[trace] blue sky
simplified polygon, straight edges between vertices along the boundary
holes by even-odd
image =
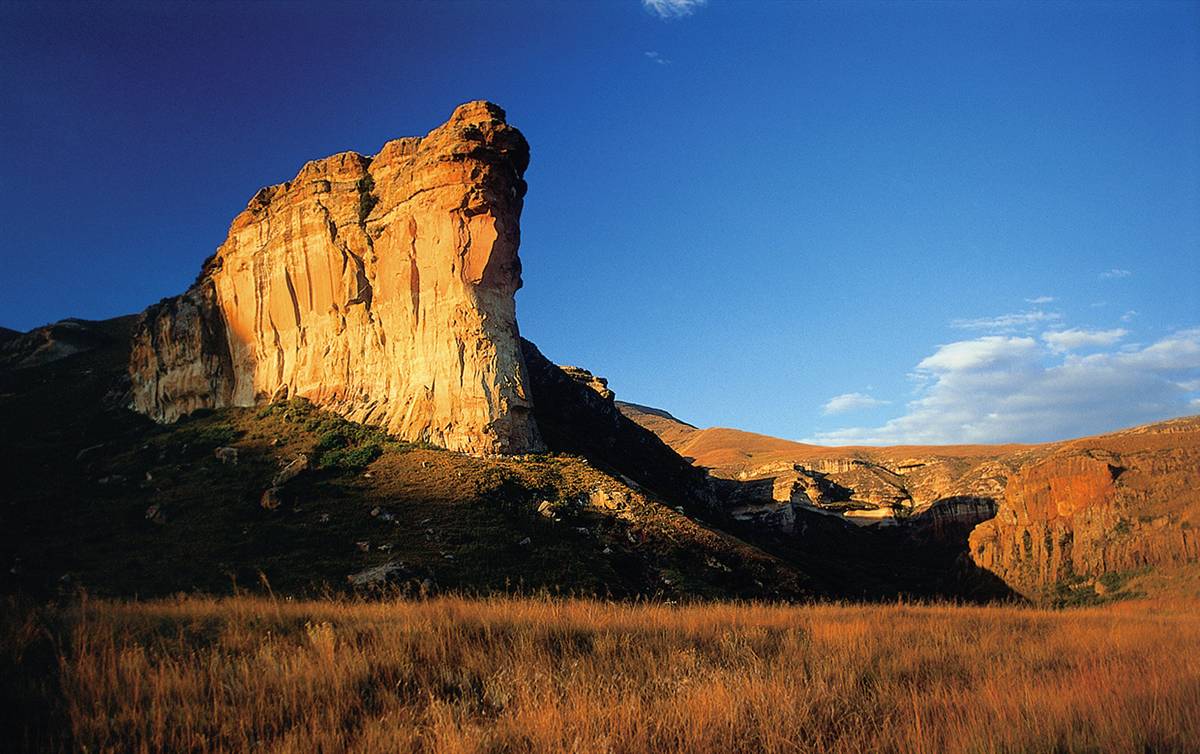
[[[533,145],[521,249],[526,287],[517,295],[522,331],[553,359],[605,374],[621,398],[661,406],[698,425],[734,426],[789,438],[836,442],[1047,441],[1200,410],[1200,5],[1194,3],[775,3],[614,0],[610,2],[348,4],[300,3],[0,4],[0,256],[0,325],[25,329],[67,316],[99,318],[128,313],[185,289],[257,187],[291,178],[306,160],[351,148],[370,154],[391,137],[424,134],[465,100],[498,101]]]

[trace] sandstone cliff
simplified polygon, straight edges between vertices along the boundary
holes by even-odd
[[[1151,566],[1184,564],[1200,559],[1200,419],[1190,417],[1110,435],[1062,443],[1020,469],[1009,481],[995,518],[978,525],[970,534],[970,555],[979,566],[995,573],[1015,588],[1030,593],[1058,584],[1094,580],[1105,575]]]
[[[133,408],[160,421],[171,421],[198,408],[253,405],[282,394],[300,395],[354,420],[381,425],[401,437],[474,453],[535,451],[543,447],[531,410],[528,379],[518,337],[514,295],[521,284],[518,244],[529,145],[497,105],[474,101],[456,109],[449,121],[423,137],[391,140],[373,157],[347,152],[307,163],[292,181],[260,190],[233,222],[228,235],[190,290],[146,310],[135,337],[130,364]]]

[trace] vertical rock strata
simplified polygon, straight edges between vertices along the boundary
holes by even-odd
[[[1058,445],[1048,455],[1021,468],[1010,480],[995,518],[979,524],[970,534],[969,547],[974,562],[1023,592],[1033,593],[1050,586],[1154,566],[1183,564],[1200,560],[1200,494],[1200,422],[1191,417],[1098,438],[1091,438]]]
[[[491,103],[473,102],[457,107],[449,121],[423,137],[389,141],[374,158],[348,152],[307,163],[292,181],[260,190],[232,223],[228,236],[189,291],[146,310],[135,335],[130,366],[133,408],[160,421],[171,421],[200,407],[251,406],[284,393],[306,397],[353,420],[382,425],[398,436],[473,453],[522,453],[541,449],[516,322],[514,294],[520,286],[519,229],[529,151],[522,134],[506,123],[504,111]]]

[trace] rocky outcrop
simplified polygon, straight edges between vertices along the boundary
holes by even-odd
[[[398,436],[474,453],[525,453],[543,448],[533,415],[527,374],[519,343],[513,296],[521,284],[518,244],[529,145],[497,105],[474,101],[457,108],[448,122],[423,137],[391,140],[373,157],[347,152],[307,163],[292,181],[260,190],[233,222],[228,235],[189,292],[146,310],[135,337],[130,364],[133,409],[168,422],[201,407],[252,406],[281,395],[304,396],[353,420],[380,425]]]
[[[560,367],[549,360],[528,340],[521,341],[535,400],[534,410],[540,433],[551,450],[583,456],[601,468],[610,471],[673,505],[710,509],[715,505],[716,498],[706,473],[686,461],[654,434],[628,418],[619,410],[605,380],[579,367]]]
[[[1171,431],[1168,445],[1140,430],[1064,444],[1028,464],[1011,477],[995,518],[977,525],[969,537],[970,554],[976,564],[996,574],[1021,592],[1034,593],[1056,584],[1078,582],[1150,566],[1181,564],[1200,560],[1200,540],[1196,528],[1200,523],[1200,421],[1194,418],[1161,425]],[[1191,431],[1177,432],[1190,421]]]

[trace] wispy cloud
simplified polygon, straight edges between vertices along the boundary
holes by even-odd
[[[841,394],[830,399],[823,407],[823,413],[827,415],[839,414],[889,404],[890,401],[877,399],[867,394],[855,392]]]
[[[1097,330],[1087,330],[1075,328],[1065,330],[1042,333],[1042,338],[1054,352],[1061,353],[1087,347],[1099,347],[1110,346],[1121,340],[1129,332],[1125,329]]]
[[[663,19],[676,19],[692,15],[696,10],[706,4],[708,0],[641,0],[644,8]]]
[[[943,345],[916,366],[916,375],[924,383],[917,398],[907,404],[904,414],[879,426],[846,428],[817,434],[811,441],[832,444],[916,444],[1030,442],[1081,436],[1194,412],[1200,401],[1189,388],[1200,381],[1200,328],[1177,331],[1147,346],[1133,346],[1086,355],[1055,351],[1033,337],[987,336]]]
[[[1045,295],[1024,299],[1027,303],[1035,305],[1041,305],[1051,303],[1055,301],[1055,297],[1046,295]]]
[[[1135,310],[1128,310],[1119,318],[1123,322],[1128,323],[1138,316],[1138,312]]]
[[[661,65],[668,65],[672,61],[662,56],[658,51],[646,51],[644,54],[646,58],[655,63]]]
[[[1107,271],[1099,273],[1099,277],[1102,279],[1119,279],[1128,277],[1133,273],[1126,269],[1113,268]]]
[[[1054,312],[1047,312],[1039,309],[1029,311],[1004,314],[992,317],[972,319],[957,319],[951,322],[951,326],[957,329],[976,330],[983,330],[1001,333],[1022,330],[1028,330],[1061,320],[1061,314]]]

